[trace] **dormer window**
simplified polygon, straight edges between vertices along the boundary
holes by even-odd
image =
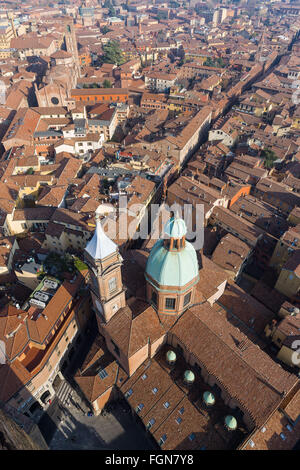
[[[154,291],[152,291],[151,299],[151,303],[152,302],[154,306],[157,306],[157,293]]]
[[[128,398],[133,394],[133,390],[131,389],[130,389],[126,392],[125,397]]]
[[[153,418],[151,419],[150,419],[147,425],[147,429],[150,429],[155,423],[155,419]]]
[[[144,404],[142,403],[141,403],[137,406],[136,411],[136,413],[138,413],[144,408]]]

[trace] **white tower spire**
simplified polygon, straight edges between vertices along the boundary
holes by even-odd
[[[96,229],[92,238],[86,246],[85,251],[95,260],[101,260],[109,256],[115,252],[117,252],[118,248],[116,244],[106,235],[102,227],[99,215],[100,214],[96,213]]]

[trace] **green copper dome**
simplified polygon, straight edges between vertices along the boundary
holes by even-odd
[[[215,401],[215,397],[214,396],[211,392],[207,391],[206,390],[203,394],[203,399],[206,405],[211,406],[209,405],[214,405]]]
[[[190,370],[186,370],[184,374],[184,378],[185,382],[190,383],[194,382],[195,378],[195,377],[194,373]]]
[[[227,415],[225,418],[225,423],[226,427],[230,430],[235,430],[237,427],[237,422],[235,418],[236,417],[230,416],[232,415]]]
[[[174,351],[170,350],[166,353],[166,358],[168,362],[175,362],[176,360],[176,353]]]
[[[152,249],[148,258],[145,273],[146,278],[150,283],[152,277],[160,286],[182,287],[189,283],[194,279],[197,283],[199,276],[199,270],[196,252],[191,243],[186,241],[184,247],[177,251],[171,251],[166,247],[164,245],[164,240],[160,239],[155,244]],[[176,238],[184,236],[186,232],[186,227],[185,222],[181,219],[175,219],[174,222],[173,228],[171,227],[172,219],[169,220],[165,227],[165,232],[175,237],[174,232],[176,232]]]
[[[169,220],[166,224],[164,228],[165,233],[171,238],[181,238],[186,235],[187,231],[186,225],[183,219],[171,217]]]

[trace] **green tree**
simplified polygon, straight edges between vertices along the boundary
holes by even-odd
[[[111,82],[107,79],[106,78],[103,82],[102,86],[105,88],[111,88],[112,86]]]
[[[116,16],[116,12],[114,7],[112,5],[109,9],[109,15],[110,17],[114,17]]]
[[[103,46],[103,50],[104,54],[102,57],[102,63],[109,63],[113,64],[120,65],[124,63],[124,60],[121,48],[119,42],[115,40],[112,40]]]
[[[101,33],[105,35],[106,34],[111,31],[113,30],[109,29],[105,24],[105,26],[101,28]]]
[[[225,66],[225,64],[222,58],[218,58],[217,61],[216,61],[219,67],[224,68]]]
[[[266,148],[267,149],[263,149],[261,153],[261,156],[264,160],[264,165],[266,169],[270,169],[274,167],[274,163],[277,159],[275,152],[270,149]]]
[[[183,47],[182,45],[178,48],[177,53],[177,55],[180,59],[179,66],[182,66],[186,61],[185,52]]]
[[[205,66],[211,67],[214,65],[212,65],[213,63],[211,58],[209,57],[208,57],[203,64]]]
[[[157,34],[157,39],[159,42],[163,42],[165,37],[164,33],[161,29]]]
[[[217,58],[214,60],[210,57],[208,57],[205,61],[203,65],[205,66],[212,67],[224,68],[225,66],[225,64],[222,58]]]

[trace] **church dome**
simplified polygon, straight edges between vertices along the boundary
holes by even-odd
[[[210,392],[209,391],[205,391],[203,394],[203,399],[205,403],[207,406],[211,406],[215,404],[215,399],[214,395]]]
[[[160,238],[154,245],[148,258],[145,272],[147,280],[151,283],[151,279],[161,286],[168,286],[181,287],[186,285],[196,278],[198,282],[199,270],[197,256],[194,248],[191,243],[185,241],[184,246],[178,250],[170,250],[166,245],[164,240]],[[172,238],[183,238],[187,232],[185,223],[182,219],[170,219],[165,226],[165,232]]]
[[[176,360],[176,353],[174,351],[170,350],[166,353],[166,358],[169,363],[174,363]]]
[[[232,431],[236,429],[237,427],[237,422],[234,416],[228,415],[225,418],[225,425],[228,430]]]
[[[166,224],[164,228],[165,233],[171,238],[181,238],[186,235],[187,231],[186,225],[183,219],[177,218],[172,217]]]
[[[195,375],[194,374],[191,370],[186,370],[184,374],[184,381],[189,384],[193,383],[195,379]]]

